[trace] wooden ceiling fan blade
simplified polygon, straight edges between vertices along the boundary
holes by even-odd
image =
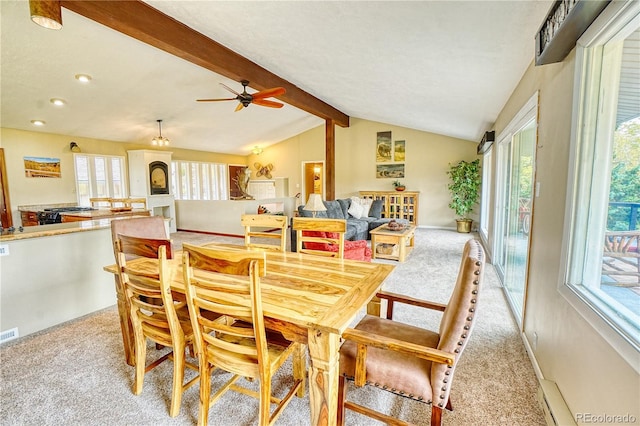
[[[225,101],[236,100],[236,98],[217,98],[215,99],[197,99],[198,102],[212,102]]]
[[[268,89],[254,93],[252,95],[253,99],[261,99],[271,97],[275,97],[280,96],[286,93],[286,90],[282,87],[275,87],[277,88]]]
[[[222,83],[218,83],[222,86],[229,91],[237,96],[239,96],[239,93],[234,90],[226,85]]]
[[[243,109],[244,107],[245,106],[241,103],[240,102],[236,108],[235,108],[234,112],[237,112]]]
[[[257,105],[274,108],[282,108],[284,104],[278,102],[262,99],[256,99],[254,98],[252,102],[253,103]]]

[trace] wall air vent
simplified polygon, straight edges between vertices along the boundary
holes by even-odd
[[[575,421],[562,396],[555,382],[547,380],[540,380],[540,386],[537,393],[537,398],[541,408],[543,410],[547,426],[574,426],[576,425]]]
[[[0,333],[0,344],[3,343],[13,340],[18,338],[19,336],[18,328],[17,327]]]

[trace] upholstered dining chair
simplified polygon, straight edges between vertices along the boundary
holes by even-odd
[[[288,217],[283,215],[255,214],[245,214],[241,216],[241,223],[245,230],[245,246],[252,248],[258,248],[271,249],[284,252],[286,250],[288,221]],[[276,244],[269,243],[263,239],[276,240]],[[279,234],[271,231],[279,229]]]
[[[263,314],[260,276],[264,275],[266,264],[265,251],[235,251],[198,247],[185,243],[183,247],[183,269],[187,300],[195,336],[195,344],[200,366],[200,399],[198,425],[207,425],[210,405],[215,403],[226,391],[230,389],[259,398],[258,424],[262,426],[273,424],[297,392],[299,397],[304,395],[305,345],[288,341],[278,333],[266,331]],[[271,380],[273,375],[291,355],[293,358],[294,381],[285,397],[281,399],[271,396]],[[213,366],[234,374],[212,397],[210,377]],[[260,389],[258,395],[236,384],[241,377],[259,380]],[[270,403],[278,404],[271,413]]]
[[[371,385],[420,402],[431,404],[431,426],[441,425],[443,408],[452,410],[450,391],[457,364],[467,344],[476,320],[479,294],[482,286],[485,257],[484,251],[478,240],[469,240],[465,245],[458,277],[448,304],[429,302],[392,293],[378,293],[379,297],[387,301],[387,319],[366,315],[355,328],[346,330],[342,335],[345,340],[340,350],[340,371],[338,403],[338,424],[345,424],[345,408],[386,423],[397,425],[410,425],[408,423],[347,400],[347,379],[352,379],[357,387]],[[392,317],[395,303],[402,303],[443,312],[438,330],[430,330],[394,321]]]
[[[135,346],[135,377],[133,389],[134,394],[139,395],[142,391],[145,374],[168,359],[173,360],[173,379],[170,410],[170,417],[177,416],[180,409],[182,393],[198,380],[198,375],[184,384],[185,366],[199,372],[198,366],[187,362],[184,355],[187,346],[193,347],[193,334],[186,302],[177,302],[173,300],[170,284],[175,270],[170,267],[167,258],[167,253],[171,246],[171,241],[166,239],[150,239],[118,235],[115,245],[119,278],[123,286],[129,303]],[[150,257],[155,251],[159,264],[151,270],[129,268],[124,250],[137,256]],[[172,350],[146,366],[146,351],[147,339],[159,345],[173,348]]]

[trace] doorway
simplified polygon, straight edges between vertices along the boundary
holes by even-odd
[[[529,252],[529,239],[534,190],[534,174],[537,133],[537,96],[525,106],[526,113],[520,115],[507,127],[498,144],[498,169],[499,173],[497,193],[499,197],[495,229],[496,245],[495,249],[496,269],[501,279],[508,300],[514,315],[522,326],[526,301],[526,285],[528,276]]]
[[[324,161],[311,161],[302,163],[303,183],[302,204],[305,204],[310,194],[316,193],[321,195],[322,199],[325,199],[325,165]]]
[[[13,226],[13,222],[9,197],[9,190],[7,174],[5,160],[4,152],[4,148],[0,148],[0,190],[1,194],[0,199],[0,208],[1,224],[3,228],[8,228]]]

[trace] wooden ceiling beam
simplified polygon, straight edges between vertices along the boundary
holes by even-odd
[[[236,81],[249,80],[252,88],[262,90],[274,87],[284,87],[287,93],[277,98],[281,100],[325,120],[330,120],[342,127],[349,127],[349,116],[246,58],[141,1],[61,0],[61,6],[80,15],[216,73]]]

